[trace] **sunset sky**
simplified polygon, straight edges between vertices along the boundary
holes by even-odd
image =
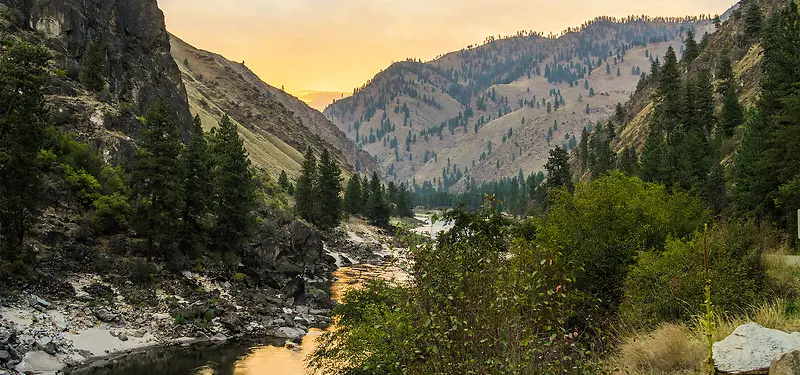
[[[165,15],[168,30],[196,47],[221,54],[231,60],[244,62],[267,83],[280,87],[320,109],[344,92],[350,92],[393,62],[410,57],[429,60],[440,54],[460,49],[470,44],[480,43],[489,35],[508,35],[520,30],[557,32],[601,15],[622,17],[631,14],[646,14],[654,16],[675,16],[709,14],[720,14],[734,4],[735,0],[568,0],[552,1],[530,0],[237,0],[157,0]]]

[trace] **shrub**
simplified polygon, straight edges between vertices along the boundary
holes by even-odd
[[[661,322],[688,321],[702,310],[706,277],[704,273],[704,235],[699,233],[689,240],[669,239],[664,253],[642,252],[626,283],[625,301],[621,309],[623,320],[632,326],[651,327]],[[767,286],[766,271],[763,263],[758,230],[754,225],[734,225],[722,223],[708,232],[706,240],[709,257],[709,277],[712,281],[712,298],[717,314],[738,314],[744,312],[747,307],[758,302]]]
[[[157,267],[153,264],[140,259],[136,259],[131,266],[130,271],[130,280],[136,283],[141,284],[150,283],[153,279],[158,271]]]
[[[573,195],[563,189],[551,192],[549,198],[550,208],[542,222],[539,233],[540,239],[550,248],[563,250],[569,269],[575,280],[574,285],[587,301],[600,300],[601,318],[613,317],[622,299],[625,280],[630,267],[635,264],[637,251],[653,249],[659,251],[664,248],[667,237],[682,238],[689,236],[701,226],[707,215],[700,202],[686,193],[678,192],[671,194],[661,185],[646,183],[639,179],[614,172],[609,175],[577,186]],[[592,311],[588,309],[578,309],[583,312]],[[577,320],[590,319],[585,316]]]
[[[90,206],[96,199],[100,198],[101,185],[96,178],[82,169],[76,171],[69,165],[64,165],[65,173],[65,179],[71,186],[75,192],[81,204],[86,207]]]
[[[93,204],[95,208],[95,225],[102,231],[111,231],[123,229],[127,226],[127,220],[131,210],[131,206],[126,197],[118,193],[114,193],[112,196],[104,195],[95,200]]]

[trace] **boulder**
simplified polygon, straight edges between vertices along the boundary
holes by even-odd
[[[16,366],[16,372],[27,374],[54,374],[63,368],[63,363],[53,356],[42,351],[32,351],[25,354],[21,363]]]
[[[772,361],[770,366],[769,375],[800,375],[800,350],[793,350],[793,351],[777,355]]]
[[[732,334],[723,340],[713,344],[713,355],[716,367],[719,372],[725,374],[767,374],[773,358],[778,355],[800,349],[800,333],[789,334],[781,331],[766,328],[752,322],[738,327]]]
[[[297,328],[285,327],[281,327],[276,330],[274,335],[278,338],[291,340],[294,341],[299,341],[307,333],[301,329]]]

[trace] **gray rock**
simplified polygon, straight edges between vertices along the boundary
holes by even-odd
[[[776,330],[766,328],[751,322],[737,328],[732,334],[722,341],[713,344],[713,355],[718,372],[729,374],[736,374],[767,373],[773,358],[777,355],[800,348],[800,333],[795,332],[791,334]]]
[[[285,327],[280,327],[275,332],[275,336],[278,338],[286,339],[294,341],[300,341],[305,334],[303,330],[297,328]]]
[[[30,299],[30,305],[38,310],[43,311],[39,309],[41,308],[46,310],[52,307],[50,303],[43,299],[35,295],[32,295]]]
[[[36,347],[41,350],[49,354],[56,354],[57,350],[56,345],[51,338],[45,336],[40,338],[36,340]]]
[[[109,310],[105,308],[95,309],[94,314],[100,321],[108,323],[117,321],[119,318],[117,314],[115,314]]]
[[[124,341],[128,341],[129,338],[128,337],[125,333],[118,333],[120,334],[116,337],[120,340],[124,342]]]
[[[63,363],[53,356],[43,351],[32,351],[25,354],[21,363],[16,366],[15,370],[21,373],[30,374],[54,374],[63,367]]]
[[[227,341],[227,337],[223,334],[221,333],[217,333],[210,338],[211,341],[216,342],[222,342]]]
[[[11,357],[11,355],[8,351],[4,350],[0,350],[0,362],[4,362],[8,361]]]
[[[795,350],[793,351],[777,355],[772,361],[770,366],[769,375],[800,375],[800,350]]]

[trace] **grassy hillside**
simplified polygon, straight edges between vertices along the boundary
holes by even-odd
[[[701,35],[709,27],[709,21],[696,19],[648,19],[632,18],[621,20],[600,18],[570,30],[557,38],[522,32],[515,36],[496,40],[490,37],[482,46],[472,46],[426,63],[410,60],[393,64],[347,98],[334,102],[324,113],[361,147],[376,156],[385,169],[387,178],[399,181],[434,182],[446,181],[448,186],[456,185],[466,175],[478,182],[517,174],[521,168],[526,174],[538,170],[545,162],[548,151],[573,136],[579,137],[583,126],[609,116],[618,102],[625,102],[634,92],[641,73],[648,73],[651,57],[662,56],[669,45],[680,46],[684,30],[692,28]],[[556,97],[565,104],[557,110],[547,111],[547,104],[554,106]],[[555,120],[559,126],[549,134]],[[492,152],[487,152],[491,140]]]
[[[191,112],[200,116],[206,129],[214,128],[222,115],[227,114],[237,125],[254,164],[277,175],[284,169],[291,176],[297,177],[303,158],[302,154],[309,145],[316,150],[328,149],[347,173],[353,173],[357,167],[363,171],[371,171],[378,167],[376,161],[365,152],[357,150],[351,141],[321,114],[290,95],[263,82],[243,64],[230,61],[219,55],[195,48],[176,37],[171,35],[172,55],[180,68],[188,96]]]

